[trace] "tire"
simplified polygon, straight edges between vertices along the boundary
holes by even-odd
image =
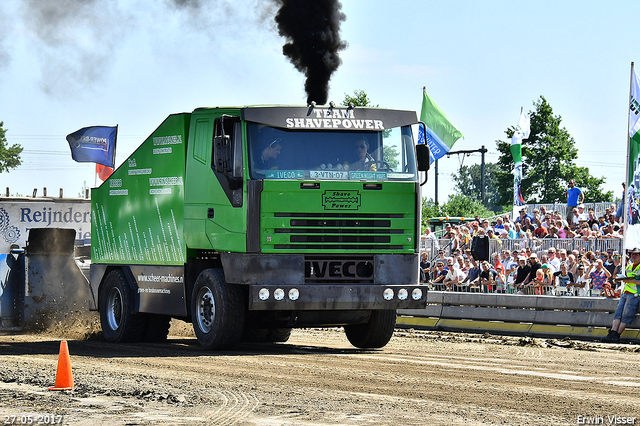
[[[191,301],[191,312],[194,331],[199,342],[205,349],[228,349],[234,347],[240,340],[243,332],[245,311],[244,300],[240,287],[226,284],[223,273],[221,269],[205,269],[197,278],[193,289]]]
[[[269,330],[265,328],[244,328],[241,339],[242,342],[255,343],[262,343],[266,341],[269,335]]]
[[[167,340],[167,338],[170,326],[171,318],[170,316],[157,314],[146,314],[147,318],[146,326],[144,334],[144,342],[163,342]]]
[[[145,314],[133,313],[133,305],[134,297],[133,290],[126,280],[123,273],[120,269],[116,269],[109,272],[105,278],[100,289],[99,296],[99,308],[102,331],[104,340],[117,343],[126,342],[136,342],[142,340],[144,335],[147,318]]]
[[[292,329],[290,328],[268,328],[268,334],[266,340],[267,342],[278,343],[284,343],[288,341],[290,337]]]
[[[370,320],[364,324],[352,325],[344,326],[345,333],[347,338],[352,345],[361,349],[376,349],[384,347],[388,343],[392,336],[395,328],[396,320],[396,310],[373,310],[371,314]]]

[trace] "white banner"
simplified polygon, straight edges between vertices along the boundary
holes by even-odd
[[[76,245],[91,245],[91,205],[90,200],[85,200],[58,202],[34,199],[33,201],[21,200],[0,200],[0,253],[9,253],[11,246],[15,244],[20,248],[25,248],[29,229],[36,228],[59,228],[76,229]]]

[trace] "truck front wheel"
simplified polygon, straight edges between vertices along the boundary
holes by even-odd
[[[239,287],[232,285],[226,284],[222,270],[218,269],[208,269],[201,272],[196,281],[193,289],[191,303],[191,312],[194,331],[200,344],[207,349],[225,349],[233,347],[239,342],[242,335],[244,324],[244,314],[243,295]]]
[[[102,332],[105,340],[109,342],[131,342],[140,341],[144,335],[146,323],[146,316],[143,314],[137,314],[133,313],[133,292],[130,285],[127,282],[121,270],[117,269],[112,271],[107,274],[100,290],[99,299],[99,308]]]
[[[364,324],[352,325],[344,326],[346,336],[351,344],[356,347],[362,349],[375,349],[384,347],[390,340],[394,332],[396,321],[396,310],[373,310],[371,314],[370,320]]]

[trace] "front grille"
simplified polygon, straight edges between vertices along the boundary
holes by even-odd
[[[399,250],[412,247],[411,243],[406,247],[407,239],[403,234],[411,234],[411,229],[405,229],[407,223],[400,223],[407,220],[403,214],[363,213],[274,213],[273,218],[278,219],[274,228],[273,248],[277,250],[319,250],[323,251],[332,250],[362,251]]]

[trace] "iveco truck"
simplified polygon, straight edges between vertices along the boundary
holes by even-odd
[[[387,344],[395,328],[396,310],[425,308],[427,288],[419,284],[419,247],[421,191],[429,164],[428,146],[417,143],[418,135],[426,130],[413,111],[350,107],[312,107],[266,106],[199,108],[192,112],[170,115],[101,186],[92,190],[92,259],[90,283],[95,309],[99,310],[104,339],[112,342],[165,341],[172,317],[192,323],[199,343],[206,348],[229,348],[241,341],[285,342],[293,328],[343,326],[348,340],[357,348],[380,348]]]

